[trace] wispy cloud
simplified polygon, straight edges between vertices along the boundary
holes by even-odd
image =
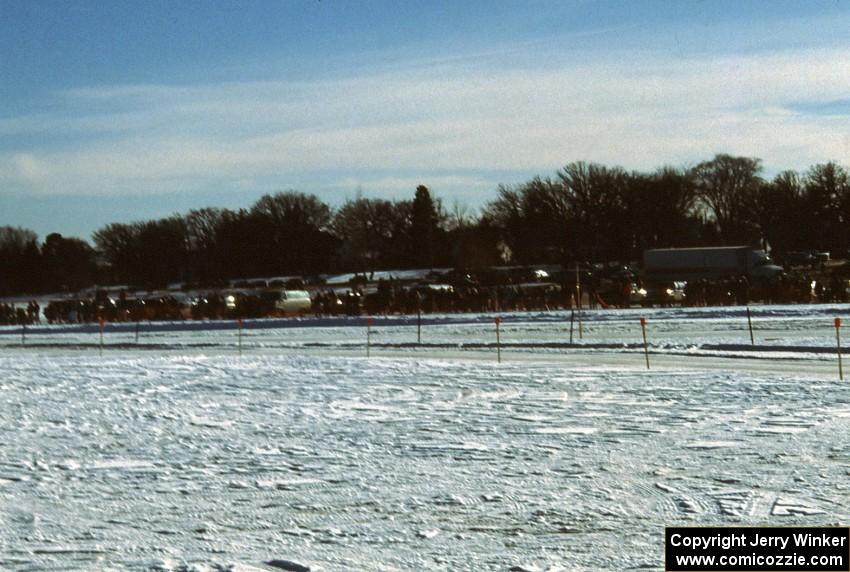
[[[562,54],[538,63],[470,65],[468,60],[445,60],[363,76],[305,81],[273,81],[184,86],[156,85],[96,86],[62,92],[60,111],[0,120],[0,182],[5,190],[33,193],[145,193],[200,189],[212,182],[278,178],[283,188],[292,177],[303,181],[311,173],[343,173],[336,184],[389,193],[395,184],[407,188],[420,178],[408,174],[434,172],[432,179],[449,188],[480,189],[493,181],[493,174],[506,171],[550,173],[571,160],[590,160],[642,169],[695,162],[721,151],[761,157],[769,168],[802,168],[824,160],[850,161],[850,118],[806,111],[850,96],[850,49],[822,49],[718,57],[674,57],[667,53]]]

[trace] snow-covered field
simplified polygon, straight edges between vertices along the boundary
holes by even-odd
[[[846,524],[850,518],[850,382],[838,381],[832,316],[847,316],[846,307],[754,307],[756,345],[751,347],[743,309],[714,309],[594,312],[583,316],[583,337],[569,344],[569,314],[506,315],[502,324],[503,362],[496,363],[492,316],[436,316],[427,318],[417,347],[415,319],[375,318],[370,359],[365,359],[365,320],[246,322],[240,357],[233,323],[143,325],[137,346],[134,325],[107,326],[102,356],[97,328],[61,327],[30,329],[22,346],[19,328],[4,328],[0,339],[0,570],[253,570],[274,559],[291,560],[315,570],[662,570],[664,526],[679,524]],[[638,316],[648,316],[652,369],[645,370]]]
[[[508,351],[531,353],[559,353],[566,349],[600,352],[643,351],[639,318],[645,315],[650,347],[654,352],[699,355],[764,357],[766,351],[772,358],[827,355],[827,359],[834,359],[835,340],[834,317],[841,317],[850,326],[850,305],[795,305],[791,306],[755,306],[751,310],[755,346],[750,343],[746,310],[742,307],[605,310],[584,311],[571,317],[569,311],[502,314],[501,342]],[[379,316],[372,319],[371,342],[376,349],[405,350],[414,355],[436,351],[496,349],[494,314],[445,314],[422,316],[420,345],[415,316]],[[360,355],[365,353],[367,334],[367,317],[244,320],[241,341],[243,349],[291,349]],[[240,343],[236,321],[134,323],[106,323],[103,340],[106,349],[201,350],[214,348],[235,350]],[[0,348],[26,345],[40,349],[97,347],[100,343],[100,330],[96,324],[74,325],[0,326]]]

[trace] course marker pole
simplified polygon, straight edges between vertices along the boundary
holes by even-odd
[[[500,328],[501,318],[496,316],[495,321],[496,331],[497,353],[497,363],[501,363],[501,358],[500,335]]]
[[[99,321],[100,338],[99,342],[99,346],[100,356],[104,355],[103,354],[104,336],[104,319],[99,317],[98,323]]]
[[[417,293],[417,343],[421,345],[421,298]]]
[[[747,306],[746,309],[748,325],[751,342],[751,345],[754,345],[754,339],[752,322],[751,317],[751,312],[749,306]]]
[[[243,321],[240,317],[237,321],[238,331],[238,351],[240,356],[242,355],[242,351]]]
[[[570,344],[573,344],[573,333],[574,323],[575,313],[574,308],[571,307],[570,328],[569,340]]]
[[[372,317],[367,317],[367,338],[366,353],[366,357],[369,358],[370,356],[371,335]]]
[[[576,292],[577,296],[578,318],[578,325],[579,339],[583,339],[582,312],[582,306],[581,291],[580,282],[579,267],[577,263],[576,268]]]
[[[837,350],[839,373],[839,379],[843,381],[843,372],[841,350],[840,333],[841,319],[837,317],[834,319],[834,323],[836,334]]]
[[[22,345],[26,345],[26,324],[22,324],[21,337],[21,341]]]
[[[648,354],[648,349],[646,331],[646,321],[645,317],[640,317],[640,323],[642,331],[646,366],[647,369],[650,369],[650,364]]]

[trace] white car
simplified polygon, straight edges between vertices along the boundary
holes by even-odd
[[[278,313],[282,315],[295,315],[306,314],[311,310],[312,302],[309,293],[305,290],[282,290],[279,297],[275,303],[275,308]]]
[[[632,283],[630,287],[629,304],[643,304],[647,298],[648,292],[643,288],[634,283]]]
[[[685,299],[685,292],[686,282],[673,282],[666,290],[666,294],[669,300],[675,303],[680,304],[684,303]]]

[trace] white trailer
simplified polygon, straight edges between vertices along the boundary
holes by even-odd
[[[745,246],[652,249],[644,252],[644,268],[645,278],[651,282],[663,282],[686,281],[701,279],[714,279],[740,275],[745,275],[751,281],[771,281],[782,273],[782,268],[772,264],[770,259],[764,251]]]

